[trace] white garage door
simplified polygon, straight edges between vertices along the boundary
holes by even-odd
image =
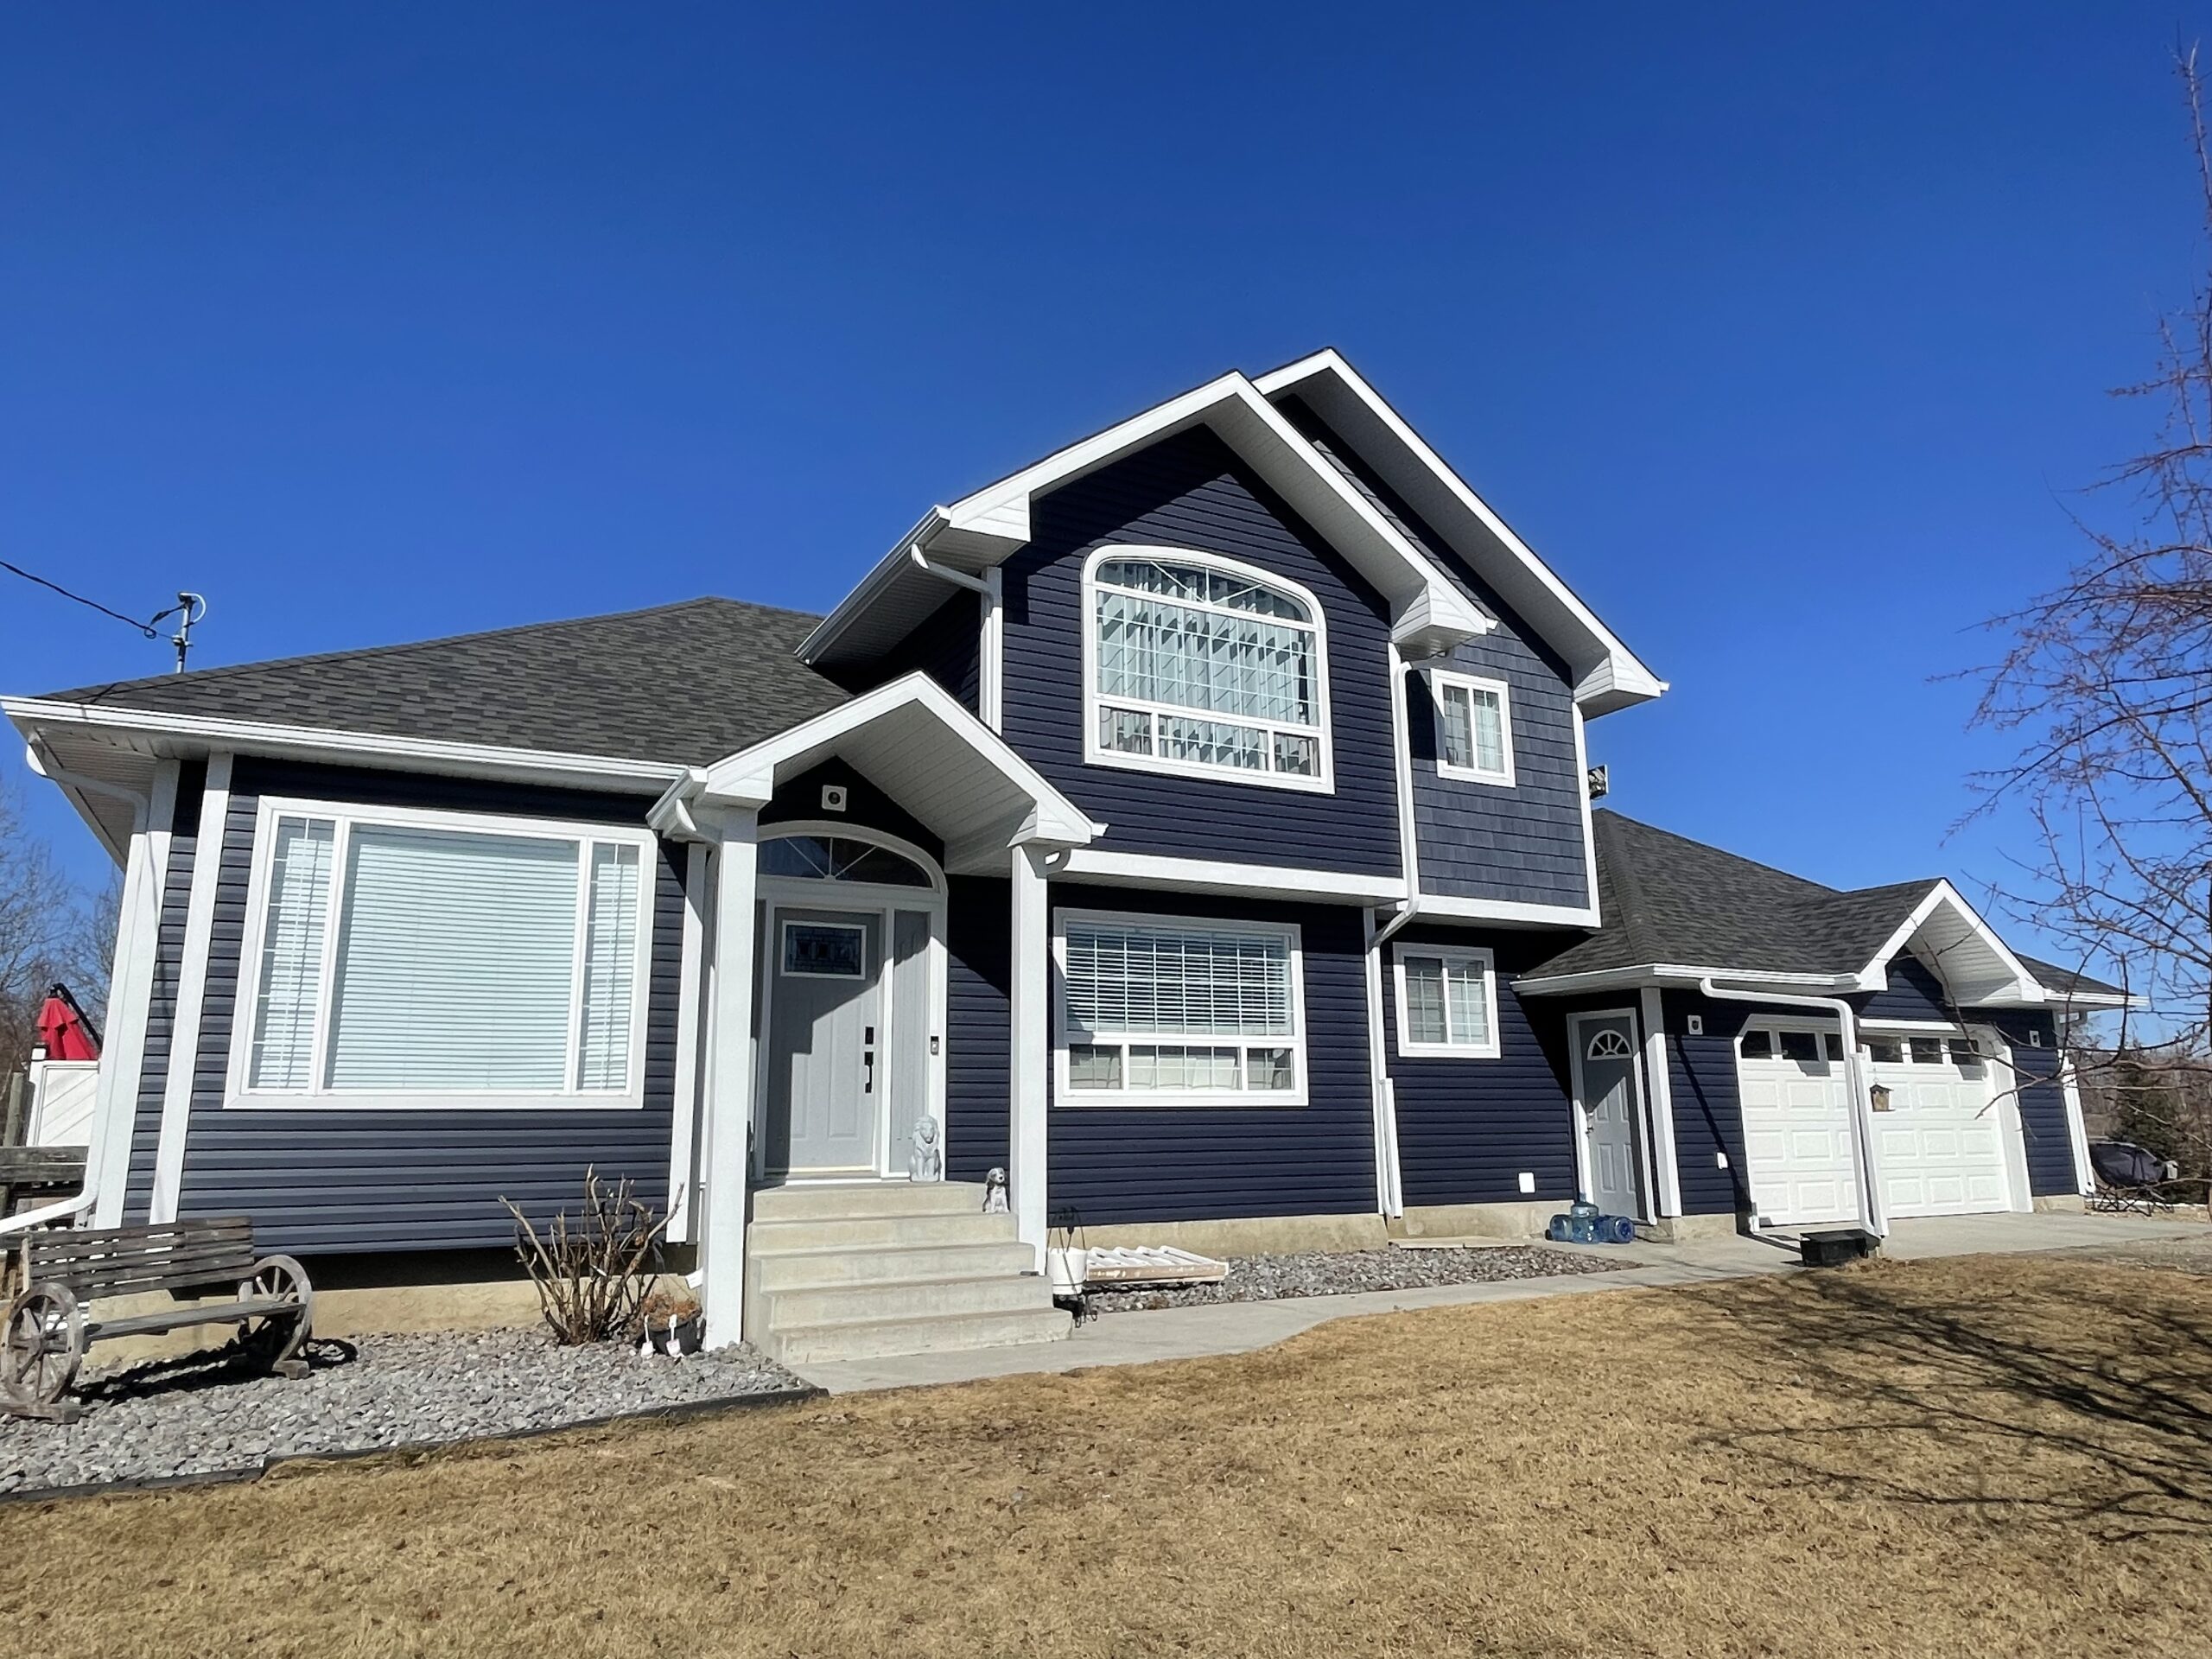
[[[1757,1211],[1769,1226],[1796,1226],[1855,1221],[1860,1218],[1852,1133],[1840,1036],[1812,1028],[1763,1025],[1746,1027],[1738,1042],[1738,1079],[1750,1192]]]
[[[1886,1210],[1891,1217],[1956,1215],[2005,1210],[2008,1206],[2002,1116],[1992,1096],[1992,1066],[1962,1038],[1869,1034],[1874,1082],[1891,1090],[1889,1110],[1874,1115],[1878,1160]]]

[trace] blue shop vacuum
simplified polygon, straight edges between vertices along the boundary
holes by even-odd
[[[1578,1198],[1566,1213],[1554,1215],[1548,1224],[1547,1236],[1552,1242],[1593,1244],[1624,1244],[1635,1242],[1635,1223],[1632,1217],[1606,1215],[1586,1199]]]

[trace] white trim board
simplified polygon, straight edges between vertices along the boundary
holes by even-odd
[[[1403,882],[1391,878],[1337,871],[1108,851],[1078,845],[1052,868],[1054,879],[1115,885],[1156,887],[1186,892],[1250,894],[1286,899],[1323,899],[1374,904],[1402,902],[1406,895]]]

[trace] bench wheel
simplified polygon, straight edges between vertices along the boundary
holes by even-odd
[[[256,1301],[287,1301],[297,1304],[295,1310],[249,1318],[240,1326],[240,1347],[252,1362],[266,1369],[292,1374],[305,1368],[297,1358],[311,1332],[312,1288],[304,1268],[292,1257],[278,1255],[264,1258],[255,1264],[251,1276],[239,1284],[240,1299]]]
[[[35,1286],[16,1299],[10,1308],[0,1339],[0,1387],[14,1403],[37,1408],[54,1407],[73,1382],[86,1346],[81,1310],[74,1294],[62,1285]]]

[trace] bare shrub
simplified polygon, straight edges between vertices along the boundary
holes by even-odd
[[[587,1170],[583,1206],[574,1220],[565,1210],[556,1213],[543,1233],[511,1199],[500,1199],[516,1220],[516,1249],[537,1292],[544,1320],[558,1344],[569,1345],[634,1338],[640,1328],[645,1301],[652,1288],[668,1218],[636,1197],[633,1182],[626,1177],[609,1187],[593,1169]]]

